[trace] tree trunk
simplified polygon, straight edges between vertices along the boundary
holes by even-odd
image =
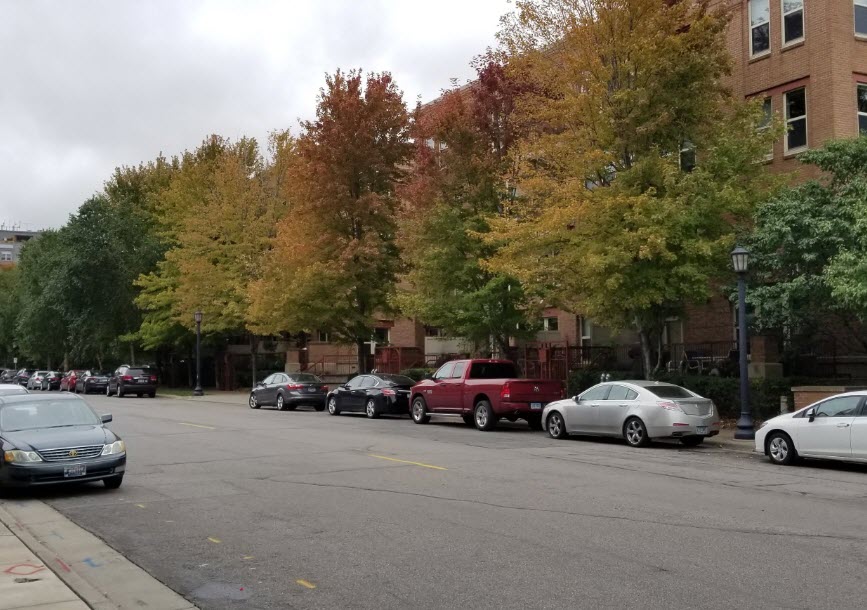
[[[358,374],[362,374],[367,372],[366,368],[367,360],[365,350],[365,340],[362,338],[356,338],[357,356],[357,364]]]
[[[252,380],[251,387],[255,387],[257,379],[257,354],[259,342],[259,338],[255,335],[251,333],[250,337],[251,359],[251,366]]]
[[[652,367],[651,363],[652,351],[650,337],[647,330],[639,326],[638,331],[640,342],[642,357],[643,372],[646,380],[651,378]],[[637,320],[636,323],[638,325]]]
[[[130,366],[134,366],[136,365],[135,360],[135,352],[133,343],[130,343],[129,346],[130,362]]]

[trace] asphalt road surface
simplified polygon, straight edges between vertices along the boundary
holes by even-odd
[[[149,399],[87,397],[96,411],[114,413],[112,428],[126,439],[130,462],[123,488],[109,492],[99,484],[41,492],[35,494],[202,608],[722,608],[863,608],[867,550],[867,467],[819,463],[805,467],[775,467],[761,458],[714,448],[685,449],[672,444],[636,450],[616,441],[581,439],[555,441],[518,423],[486,434],[444,418],[421,427],[406,419],[369,420],[357,415],[332,416],[307,410],[288,412],[168,398]]]

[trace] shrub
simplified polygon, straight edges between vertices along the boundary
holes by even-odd
[[[411,369],[406,369],[400,372],[400,374],[409,377],[415,381],[419,381],[425,378],[426,375],[431,375],[437,369],[427,368],[409,368]]]

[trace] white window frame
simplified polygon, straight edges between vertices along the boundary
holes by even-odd
[[[855,6],[860,6],[866,10],[867,10],[867,0],[853,0],[853,27],[854,33],[856,37],[863,38],[867,39],[867,31],[863,32],[859,32],[857,29],[857,21],[855,18]]]
[[[580,342],[582,347],[592,347],[592,336],[593,326],[592,321],[582,315],[579,321],[578,333],[580,334]]]
[[[801,86],[783,93],[783,102],[786,126],[786,133],[784,137],[784,150],[785,154],[794,154],[800,152],[809,148],[809,127],[808,118],[809,110],[808,105],[807,86]],[[806,143],[802,146],[795,148],[789,148],[788,129],[791,122],[804,120],[805,129]],[[788,114],[788,96],[798,91],[803,91],[804,95],[804,108],[805,112],[803,117],[798,117],[791,119]]]
[[[543,331],[548,332],[559,332],[559,320],[558,316],[543,316],[542,321]],[[551,319],[557,320],[556,324],[557,328],[552,330],[549,326]]]
[[[1,252],[0,253],[0,262],[9,262],[13,261],[12,253],[7,251],[3,251]]]
[[[765,96],[763,99],[763,105],[767,102],[769,102],[769,111],[767,114],[767,124],[763,125],[758,128],[760,132],[770,129],[773,122],[773,96]],[[766,161],[772,161],[774,157],[774,146],[772,143],[770,149],[765,158]]]
[[[856,119],[857,123],[856,128],[858,134],[863,136],[867,135],[867,131],[863,132],[861,130],[861,117],[863,116],[867,119],[867,112],[862,112],[859,107],[859,100],[861,93],[862,88],[867,93],[867,83],[862,83],[858,82],[860,83],[856,83]]]
[[[321,331],[317,331],[317,342],[324,343],[329,343],[330,341],[330,334],[327,332]]]
[[[786,0],[780,0],[781,18],[781,43],[783,48],[799,44],[805,40],[806,31],[805,12],[805,8],[806,0],[801,0],[801,7],[786,13],[784,7]],[[799,11],[801,12],[802,30],[802,34],[799,38],[786,42],[786,36],[785,17],[790,14],[793,14]]]
[[[753,37],[752,33],[754,28],[764,25],[764,23],[754,26],[752,23],[752,10],[753,0],[747,0],[748,12],[748,32],[749,40],[750,58],[755,58],[762,57],[771,53],[771,46],[770,44],[772,33],[770,14],[768,16],[767,24],[768,26],[768,49],[755,53],[753,49]],[[770,0],[768,0],[769,13],[770,13]]]

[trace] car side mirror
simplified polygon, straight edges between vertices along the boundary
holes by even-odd
[[[806,416],[810,422],[813,422],[816,416],[816,414],[815,409],[811,408],[806,412]]]
[[[257,382],[255,387],[259,388],[261,387],[265,387],[265,385],[264,381],[261,381]]]
[[[573,398],[573,401],[577,404],[578,402],[579,404],[581,400],[579,395],[575,395]]]
[[[101,420],[103,424],[109,423],[112,422],[113,418],[111,414],[102,414],[101,416]]]

